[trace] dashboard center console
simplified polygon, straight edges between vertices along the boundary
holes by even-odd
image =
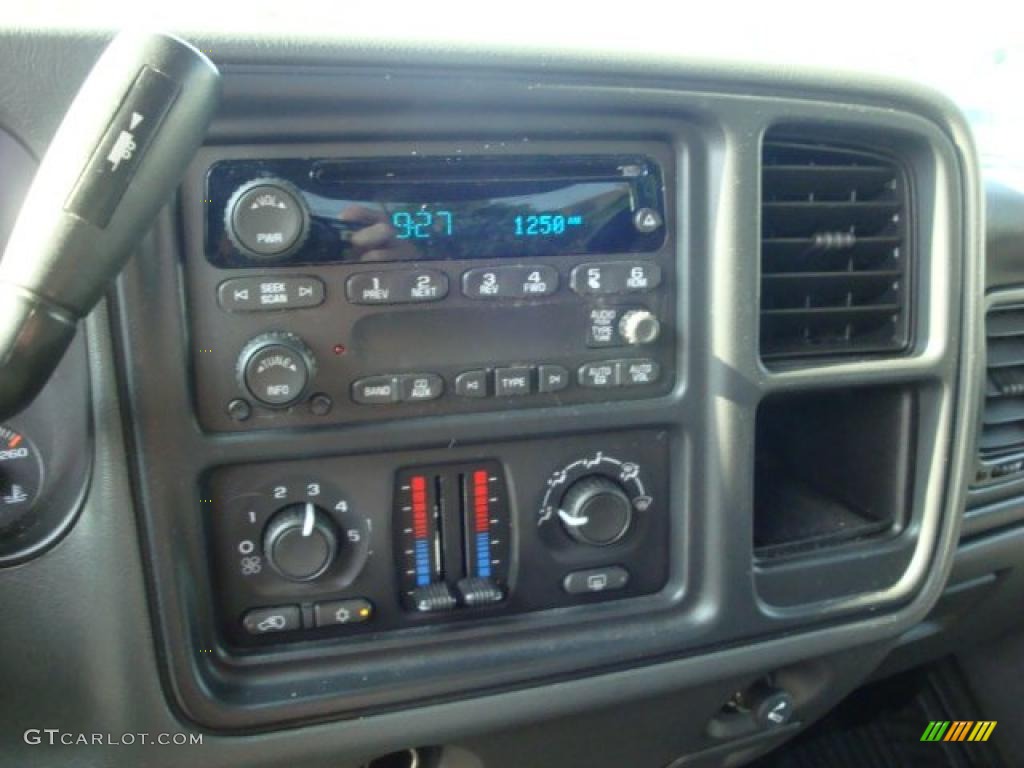
[[[214,431],[276,430],[432,416],[653,398],[672,390],[676,367],[676,286],[673,159],[658,142],[542,142],[475,155],[453,144],[384,145],[372,157],[364,145],[211,148],[202,151],[189,183],[205,192],[187,263],[197,407],[201,424]],[[585,438],[496,443],[481,449],[456,449],[220,469],[209,477],[209,526],[216,552],[222,627],[240,645],[376,632],[453,620],[476,619],[657,592],[668,576],[668,442],[663,430]]]
[[[747,685],[807,655],[801,640],[818,633],[817,655],[888,637],[938,588],[932,564],[949,536],[954,397],[963,385],[959,299],[970,290],[960,242],[956,151],[938,127],[913,111],[816,99],[650,89],[482,78],[479,83],[406,74],[383,81],[356,70],[317,73],[232,72],[222,115],[186,173],[175,217],[167,215],[120,281],[117,322],[148,557],[159,606],[157,629],[180,703],[191,718],[216,729],[258,729],[462,699],[553,680],[601,685],[606,671],[683,668]],[[796,687],[793,706],[802,718],[810,699]],[[732,657],[714,673],[706,659]]]

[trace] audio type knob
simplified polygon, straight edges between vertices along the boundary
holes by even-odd
[[[632,502],[619,484],[605,476],[591,475],[580,479],[569,488],[564,495],[559,513],[564,530],[576,541],[593,546],[607,546],[621,539],[628,531],[632,522]]]
[[[660,323],[655,314],[645,309],[635,309],[624,312],[619,321],[619,334],[630,345],[648,344],[654,342],[660,334]]]
[[[289,579],[296,581],[312,580],[326,571],[334,561],[337,554],[339,537],[335,523],[323,509],[309,502],[292,504],[282,508],[270,519],[265,530],[263,544],[265,557],[277,572]]]
[[[300,400],[317,369],[314,354],[298,336],[284,332],[272,332],[256,337],[246,344],[238,358],[237,373],[240,385],[255,399],[265,405],[276,408],[285,408]]]
[[[247,183],[236,190],[226,208],[225,228],[236,247],[245,254],[255,258],[266,259],[285,256],[297,250],[303,244],[309,229],[309,214],[300,192],[289,183],[279,179],[261,179]]]

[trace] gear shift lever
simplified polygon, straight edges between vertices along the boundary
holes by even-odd
[[[203,137],[219,98],[220,74],[202,52],[170,35],[122,33],[109,45],[83,83],[46,153],[24,203],[0,263],[0,419],[5,419],[28,405],[52,373],[74,335],[77,323],[100,299],[160,209],[169,199]]]

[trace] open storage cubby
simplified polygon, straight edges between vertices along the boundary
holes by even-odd
[[[885,386],[798,393],[768,398],[760,405],[757,416],[754,516],[754,555],[763,559],[896,533],[903,525],[908,498],[914,437],[914,393],[909,387]]]

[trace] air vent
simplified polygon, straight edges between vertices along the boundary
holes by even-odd
[[[988,315],[986,325],[987,347],[986,393],[982,427],[979,438],[979,456],[981,464],[977,480],[982,481],[998,479],[1024,471],[1024,306],[994,308]]]
[[[867,151],[796,141],[777,141],[769,137],[763,148],[762,211],[761,355],[770,361],[811,356],[865,354],[902,351],[908,344],[908,186],[905,171],[891,158]]]

